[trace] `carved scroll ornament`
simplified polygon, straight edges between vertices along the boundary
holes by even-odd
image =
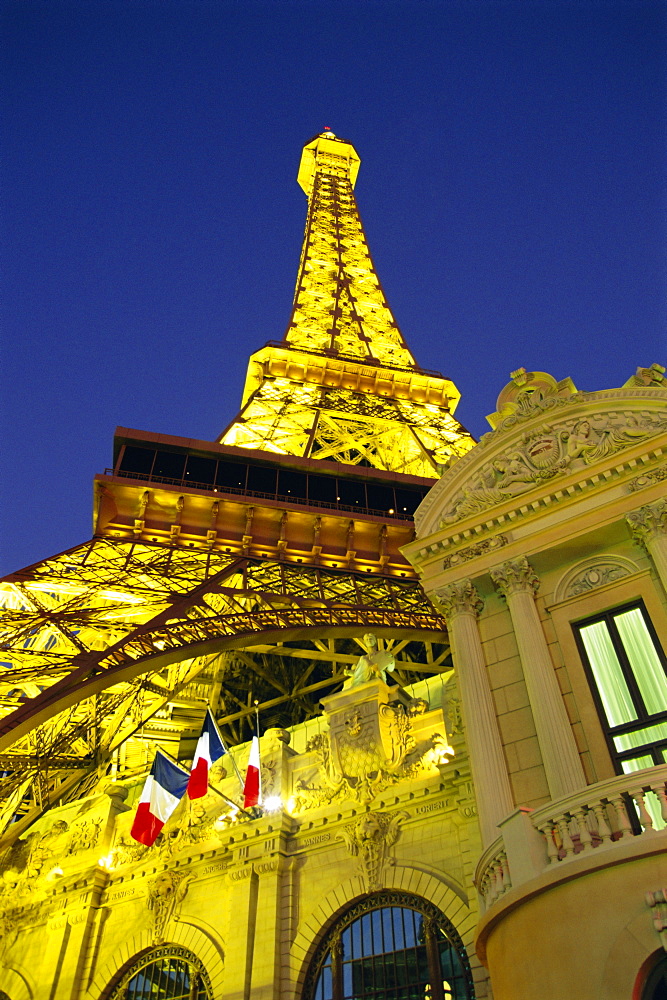
[[[148,889],[147,907],[153,916],[153,939],[155,943],[159,943],[163,940],[167,924],[171,918],[178,919],[180,915],[181,904],[187,893],[188,888],[193,876],[183,871],[166,870],[162,872],[149,882]]]

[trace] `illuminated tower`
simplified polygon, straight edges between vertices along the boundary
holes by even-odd
[[[361,653],[361,636],[371,629],[396,655],[399,684],[451,670],[445,623],[430,605],[400,548],[413,538],[412,514],[444,465],[473,446],[473,440],[451,415],[459,395],[450,380],[418,368],[387,305],[370,257],[353,192],[360,160],[352,146],[327,131],[305,146],[298,178],[310,201],[291,321],[282,342],[271,342],[251,356],[241,411],[216,443],[118,428],[112,467],[95,479],[94,534],[90,541],[12,575],[4,581],[0,681],[0,830],[6,843],[20,835],[49,805],[87,794],[113,776],[144,771],[157,744],[188,761],[207,700],[230,743],[247,740],[257,702],[263,727],[292,725],[317,713],[319,698],[335,689]]]
[[[438,374],[418,368],[386,300],[374,267],[353,194],[360,161],[353,147],[327,130],[304,147],[297,180],[308,197],[308,214],[291,318],[282,343],[269,343],[250,358],[241,412],[222,435],[220,443],[427,477],[437,476],[443,464],[470,449],[472,440],[452,416],[460,395],[452,382]]]

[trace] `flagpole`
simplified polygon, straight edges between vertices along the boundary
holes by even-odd
[[[231,761],[242,792],[244,788],[244,783],[237,764],[233,755],[230,750],[226,745],[221,735],[220,739],[226,754],[228,755]]]
[[[255,730],[256,728],[256,736],[259,744],[259,710],[258,705],[259,703],[257,699],[255,699],[254,704],[255,708],[256,722]],[[259,773],[259,787],[258,804],[261,809],[262,803],[262,791],[261,768],[261,762],[260,760]]]
[[[213,785],[209,783],[209,789],[217,794],[221,797],[230,805],[242,813],[250,818],[253,818],[249,812],[239,805]]]

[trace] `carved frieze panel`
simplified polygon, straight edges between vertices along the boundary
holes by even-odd
[[[628,484],[629,491],[636,491],[654,485],[659,482],[667,481],[667,466],[662,466],[633,479]]]
[[[443,476],[423,501],[415,516],[418,537],[422,538],[439,528],[490,510],[515,498],[521,498],[552,480],[581,470],[583,480],[589,470],[604,460],[667,430],[667,418],[664,405],[666,383],[660,365],[639,369],[623,388],[593,392],[577,392],[570,379],[558,381],[546,373],[517,371],[498,399],[498,410],[488,418],[495,430],[483,436],[477,446],[446,469]],[[634,489],[645,484],[638,480]]]
[[[638,413],[628,410],[596,414],[590,417],[572,417],[551,427],[543,427],[514,441],[510,448],[479,467],[474,477],[459,489],[447,504],[442,516],[443,524],[453,523],[469,515],[483,512],[509,499],[520,496],[556,477],[578,469],[582,470],[642,440],[667,429],[667,418],[645,411]]]
[[[447,570],[470,560],[494,551],[508,544],[509,540],[505,534],[499,534],[492,537],[463,548],[456,552],[446,557],[443,561],[443,569]]]

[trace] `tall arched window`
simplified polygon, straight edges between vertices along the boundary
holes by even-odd
[[[208,976],[204,967],[197,957],[186,949],[169,945],[149,950],[136,958],[117,975],[105,994],[107,1000],[189,1000],[212,1000],[213,996]]]
[[[362,997],[366,1000],[474,1000],[474,987],[465,948],[457,932],[438,909],[419,897],[406,893],[384,891],[370,895],[350,908],[329,930],[320,943],[309,967],[303,993],[303,1000],[355,1000]]]

